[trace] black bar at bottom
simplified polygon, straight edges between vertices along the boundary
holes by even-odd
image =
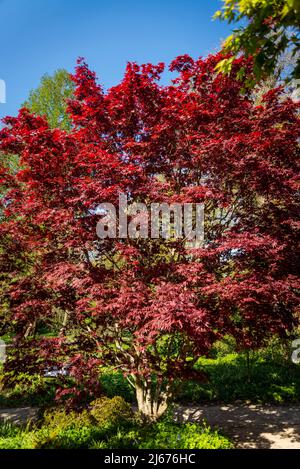
[[[93,468],[104,467],[135,468],[146,467],[150,468],[171,467],[205,467],[205,464],[213,464],[221,467],[225,464],[230,464],[231,469],[236,468],[243,469],[247,467],[254,469],[263,468],[274,468],[285,467],[289,464],[300,464],[300,450],[0,450],[0,468],[9,468],[11,463],[28,464],[32,467],[42,467],[46,464],[53,465],[53,469],[61,467],[70,468],[86,468],[92,464]]]

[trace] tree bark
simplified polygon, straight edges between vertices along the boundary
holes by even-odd
[[[59,333],[60,337],[64,336],[66,330],[67,324],[68,326],[69,313],[68,311],[64,311],[64,313],[61,327]]]
[[[24,338],[28,338],[31,335],[35,336],[37,322],[35,318],[33,321],[33,322],[30,323],[25,332],[24,337]]]
[[[166,390],[162,391],[160,384],[153,385],[153,383],[136,379],[135,385],[136,395],[138,405],[138,409],[142,417],[146,420],[151,421],[155,421],[161,417],[164,414],[168,407],[168,405],[171,395],[169,391],[169,386],[167,386]]]

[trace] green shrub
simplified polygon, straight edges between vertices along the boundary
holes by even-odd
[[[30,449],[34,448],[34,431],[32,431],[32,426],[29,425],[25,428],[9,423],[4,423],[0,425],[0,449]]]
[[[17,436],[21,431],[20,428],[13,424],[9,422],[5,422],[0,425],[0,438],[8,438]]]
[[[237,352],[236,351],[236,343],[235,339],[231,336],[227,335],[221,340],[216,341],[210,351],[209,356],[211,358],[216,358],[223,357],[229,354]]]
[[[16,432],[14,436],[0,437],[0,449],[80,449],[89,448],[91,442],[96,440],[105,439],[106,431],[102,428],[90,426],[91,427],[83,427],[54,428],[43,426],[42,428],[29,431],[24,430]]]
[[[105,431],[102,427],[88,426],[79,427],[75,426],[57,429],[44,427],[34,434],[33,440],[34,448],[45,449],[85,449],[89,448],[91,442],[95,440],[105,438]]]
[[[98,399],[90,403],[90,413],[96,421],[98,425],[108,425],[106,424],[114,425],[118,423],[123,423],[133,417],[133,414],[130,406],[121,396],[116,396],[111,399],[104,397]]]
[[[0,438],[0,450],[5,449],[34,449],[35,447],[33,443],[32,437],[32,433],[26,434],[27,433],[23,433],[19,435],[18,436],[6,438],[4,439]]]
[[[138,448],[147,449],[229,449],[233,447],[232,443],[226,438],[220,435],[217,431],[213,431],[207,426],[193,423],[179,424],[163,420],[154,424],[144,433],[144,437],[140,443]]]
[[[86,409],[81,412],[67,411],[63,408],[58,409],[50,409],[45,412],[43,421],[44,425],[52,429],[59,430],[70,428],[76,428],[87,427],[92,426],[95,422],[91,415]]]
[[[100,380],[103,391],[106,396],[111,398],[115,396],[120,396],[124,398],[128,402],[133,402],[135,399],[135,394],[134,390],[122,373],[105,369],[101,374]]]
[[[10,381],[10,387],[3,385],[7,380],[9,374],[12,375],[12,372],[8,373],[4,373],[0,367],[0,407],[4,407],[9,408],[13,407],[30,406],[45,407],[46,405],[50,405],[54,403],[56,387],[54,380],[48,380],[36,374],[32,375],[25,373],[18,373],[9,377]]]
[[[131,423],[133,415],[130,406],[120,397],[115,397],[111,399],[104,397],[96,400],[91,403],[89,409],[81,412],[72,411],[68,412],[64,409],[54,409],[46,411],[44,415],[43,426],[35,435],[33,439],[33,443],[36,448],[62,448],[66,449],[83,448],[88,448],[92,445],[99,444],[99,440],[104,440],[101,447],[105,447],[105,441],[110,437],[112,438],[114,433],[118,434],[118,429]]]

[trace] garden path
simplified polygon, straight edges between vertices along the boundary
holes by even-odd
[[[235,447],[244,449],[248,448],[283,449],[300,449],[300,405],[281,406],[261,405],[208,405],[206,406],[197,406],[181,407],[175,412],[176,418],[186,421],[200,422],[204,419],[212,427],[218,427],[222,433],[230,438],[235,443]]]

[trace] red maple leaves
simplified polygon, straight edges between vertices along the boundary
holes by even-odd
[[[260,106],[256,106],[250,93],[241,94],[242,85],[236,75],[242,66],[251,74],[251,63],[242,58],[235,60],[231,76],[216,74],[215,67],[221,56],[217,55],[195,61],[188,56],[178,57],[169,68],[180,73],[170,86],[161,86],[158,80],[165,66],[128,64],[122,83],[105,92],[97,83],[95,75],[81,59],[73,77],[76,87],[75,98],[67,107],[74,125],[70,133],[50,129],[43,118],[31,115],[23,108],[17,118],[7,118],[0,134],[1,152],[19,154],[21,169],[14,174],[2,166],[0,183],[5,189],[0,227],[4,249],[1,255],[3,263],[8,249],[15,255],[6,272],[9,279],[5,297],[10,302],[11,319],[22,318],[22,326],[17,326],[19,333],[24,335],[34,313],[38,325],[40,314],[44,321],[50,320],[58,308],[69,311],[67,330],[80,330],[89,335],[103,355],[114,364],[121,364],[125,372],[141,376],[155,373],[172,379],[180,370],[185,373],[189,365],[185,358],[206,353],[217,336],[233,333],[241,347],[259,345],[268,336],[290,330],[296,322],[298,261],[297,256],[297,231],[299,148],[299,117],[296,104],[279,89],[269,92]],[[105,201],[117,205],[119,192],[127,193],[132,202],[197,202],[205,204],[205,246],[191,252],[182,241],[115,239],[99,240],[96,235],[97,206]],[[30,268],[23,268],[28,261],[28,253],[32,253]],[[23,267],[15,261],[23,255]]]

